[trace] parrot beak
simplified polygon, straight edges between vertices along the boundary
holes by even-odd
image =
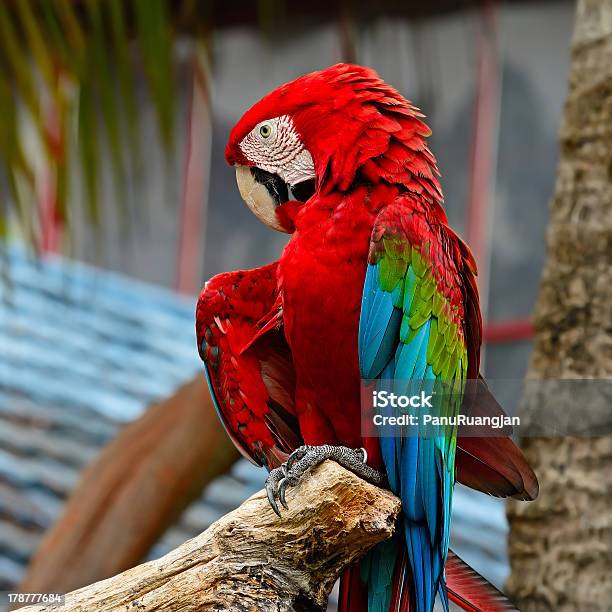
[[[280,206],[291,204],[298,206],[307,201],[315,192],[315,179],[308,179],[295,185],[289,185],[279,176],[256,167],[236,164],[236,170],[237,182],[241,196],[253,213],[266,225],[272,228],[285,233],[291,233],[294,229],[286,218],[284,224],[281,219],[287,216],[287,210],[290,206],[284,206],[282,213],[279,215]]]
[[[242,198],[254,214],[265,224],[274,229],[286,233],[287,231],[280,222],[276,214],[276,208],[290,200],[286,183],[278,176],[255,167],[249,167],[241,165],[236,165],[236,177],[239,190]]]

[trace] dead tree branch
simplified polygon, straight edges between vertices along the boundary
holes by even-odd
[[[264,491],[259,492],[234,511],[223,517],[204,532],[161,558],[135,567],[113,577],[69,593],[63,612],[110,612],[129,609],[175,611],[291,611],[324,610],[330,590],[343,569],[362,556],[376,544],[391,536],[401,502],[390,493],[370,485],[334,463],[326,462],[286,495],[289,507],[280,519],[271,511]],[[21,608],[30,612],[51,612],[51,606]]]

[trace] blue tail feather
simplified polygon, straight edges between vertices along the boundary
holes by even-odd
[[[368,585],[368,612],[390,612],[394,572],[401,544],[396,536],[376,546],[369,552],[361,563],[361,577]]]

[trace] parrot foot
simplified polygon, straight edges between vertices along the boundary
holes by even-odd
[[[367,454],[364,448],[352,449],[347,447],[330,445],[314,446],[305,445],[296,449],[280,467],[271,470],[266,480],[265,488],[270,505],[277,515],[281,516],[277,503],[277,499],[284,508],[288,510],[286,499],[286,488],[295,486],[306,472],[329,459],[344,467],[359,477],[374,485],[381,486],[385,484],[386,480],[384,473],[376,470],[367,465]]]

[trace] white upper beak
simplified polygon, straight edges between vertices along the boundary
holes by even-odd
[[[249,167],[240,165],[236,165],[236,178],[239,190],[242,198],[255,215],[265,224],[270,227],[279,231],[287,233],[287,230],[280,224],[276,214],[277,205],[265,186],[256,181]]]

